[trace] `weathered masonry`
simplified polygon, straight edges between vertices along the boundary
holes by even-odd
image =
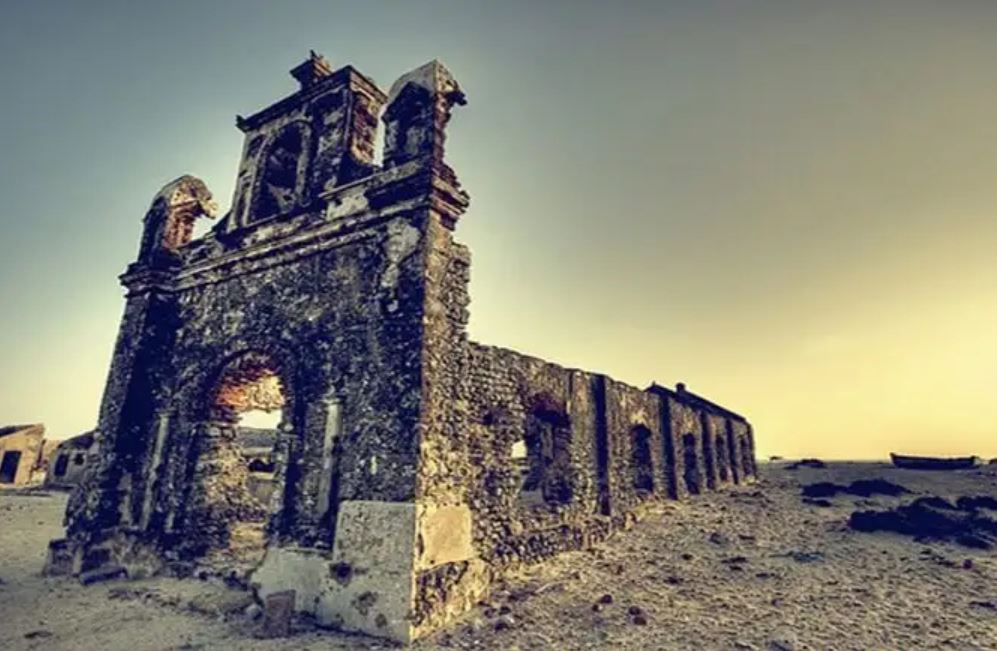
[[[752,429],[745,419],[683,389],[634,388],[601,376],[467,340],[469,251],[452,236],[469,200],[444,158],[445,130],[454,107],[466,101],[453,76],[435,60],[398,79],[387,94],[349,65],[336,70],[315,54],[291,71],[300,86],[293,94],[236,123],[246,137],[231,209],[203,238],[191,239],[195,220],[217,213],[205,184],[185,175],[158,192],[146,217],[138,257],[121,278],[128,295],[84,481],[72,496],[67,514],[68,537],[50,545],[49,572],[108,576],[190,571],[194,563],[251,561],[246,574],[262,595],[293,588],[297,607],[326,625],[407,641],[438,627],[480,600],[494,579],[510,568],[603,540],[645,500],[680,497],[749,478],[755,474]],[[249,472],[237,446],[240,418],[254,410],[280,413],[272,444],[272,485],[266,505],[245,488]],[[384,129],[381,163],[376,162],[375,141],[380,120]],[[259,556],[240,555],[256,532]]]

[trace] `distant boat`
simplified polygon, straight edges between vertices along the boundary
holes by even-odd
[[[951,470],[971,468],[982,465],[982,459],[976,456],[962,457],[930,457],[901,455],[890,453],[892,464],[899,468],[926,470]]]

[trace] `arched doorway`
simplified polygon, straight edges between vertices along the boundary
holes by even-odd
[[[194,470],[196,486],[195,519],[202,545],[209,558],[229,565],[253,567],[261,560],[265,548],[267,524],[277,510],[283,491],[279,483],[284,475],[276,452],[281,431],[290,427],[290,413],[287,387],[278,364],[270,356],[256,352],[245,352],[225,363],[207,391],[205,417],[197,432],[197,460]]]

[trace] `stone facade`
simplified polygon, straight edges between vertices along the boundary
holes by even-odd
[[[85,478],[66,511],[67,538],[51,544],[48,572],[142,575],[183,569],[233,544],[235,523],[265,521],[265,557],[248,579],[261,596],[294,589],[297,609],[313,613],[321,624],[406,641],[439,627],[481,599],[492,581],[517,564],[539,560],[604,539],[648,499],[673,498],[754,477],[752,429],[743,418],[683,389],[635,388],[610,379],[467,340],[469,252],[452,234],[469,201],[444,157],[445,127],[463,94],[451,74],[435,60],[398,79],[387,94],[350,66],[335,69],[315,53],[291,72],[301,85],[295,93],[249,117],[236,120],[246,139],[231,210],[204,238],[191,240],[194,221],[217,212],[209,190],[195,177],[181,177],[158,192],[148,213],[137,261],[122,275],[127,300]],[[269,504],[262,504],[245,489],[248,474],[236,444],[239,415],[253,409],[280,410]],[[378,116],[384,123],[383,163],[374,162]]]

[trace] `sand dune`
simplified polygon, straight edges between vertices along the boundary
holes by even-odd
[[[834,464],[824,469],[787,470],[784,464],[763,465],[761,482],[677,503],[650,504],[634,527],[593,550],[565,555],[541,567],[525,568],[521,576],[496,590],[490,599],[453,626],[418,644],[417,648],[579,649],[583,648],[682,649],[997,649],[997,551],[974,550],[947,543],[924,544],[896,534],[851,532],[845,524],[852,510],[895,506],[926,494],[954,499],[962,495],[997,495],[997,468],[952,472],[904,471],[881,464]],[[139,582],[117,582],[84,587],[69,579],[39,577],[47,539],[58,536],[65,495],[27,496],[0,491],[0,649],[70,649],[369,649],[389,646],[370,639],[314,630],[307,621],[299,622],[297,636],[279,641],[254,639],[255,624],[243,616],[246,595],[204,582],[161,579]],[[908,487],[914,494],[897,497],[834,496],[831,507],[808,506],[800,498],[800,485],[819,481],[846,482],[878,476]]]

